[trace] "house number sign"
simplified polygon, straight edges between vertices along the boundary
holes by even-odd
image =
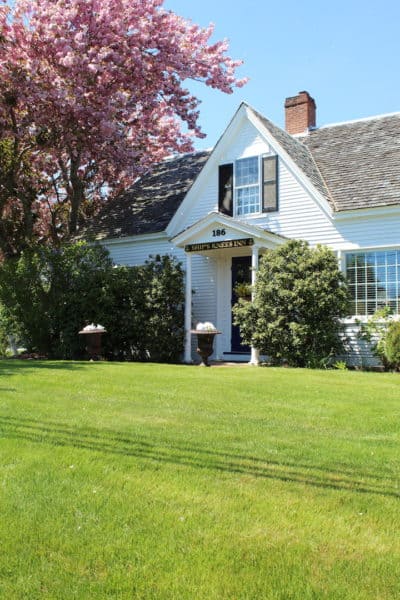
[[[242,238],[244,239],[227,240],[211,242],[203,243],[189,244],[185,246],[185,252],[197,252],[211,250],[219,249],[236,248],[251,246],[255,243],[253,238]]]

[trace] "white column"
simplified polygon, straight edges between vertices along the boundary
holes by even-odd
[[[252,302],[254,301],[255,295],[255,290],[254,288],[256,283],[258,267],[259,263],[259,248],[255,244],[252,248],[252,271],[251,275],[252,293]],[[253,346],[251,346],[251,354],[250,365],[258,366],[260,364],[259,355],[259,350]]]
[[[192,316],[192,262],[190,253],[186,253],[186,265],[185,288],[185,337],[184,360],[185,363],[192,363],[191,352],[191,333],[190,335]]]

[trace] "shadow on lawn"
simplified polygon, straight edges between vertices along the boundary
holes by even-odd
[[[89,428],[72,429],[64,424],[50,421],[44,422],[37,420],[0,416],[0,437],[25,440],[37,443],[76,448],[111,454],[129,456],[145,460],[149,460],[217,471],[305,484],[322,488],[341,490],[400,498],[400,493],[390,488],[379,475],[362,474],[356,479],[353,474],[331,470],[322,467],[267,460],[257,457],[214,451],[195,443],[189,445],[175,441],[171,443],[152,440],[143,436],[126,433],[121,434],[112,430]]]
[[[28,371],[45,369],[50,370],[76,370],[84,368],[90,362],[66,361],[29,360],[9,359],[0,359],[0,377],[10,375],[20,374]]]

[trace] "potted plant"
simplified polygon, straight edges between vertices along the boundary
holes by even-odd
[[[197,351],[201,358],[201,362],[199,366],[204,366],[209,367],[210,365],[208,361],[209,356],[213,353],[213,346],[215,335],[222,333],[217,330],[215,326],[210,322],[205,322],[203,323],[198,323],[195,330],[191,330],[191,333],[195,333],[197,336]]]
[[[241,282],[243,283],[237,283],[234,287],[234,292],[237,297],[247,301],[251,301],[252,290],[252,286],[248,283]]]
[[[79,335],[85,335],[86,346],[86,350],[88,354],[91,361],[100,360],[101,358],[101,337],[106,331],[103,326],[98,324],[97,325],[93,324],[88,325],[79,331]]]

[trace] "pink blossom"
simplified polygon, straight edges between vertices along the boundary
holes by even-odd
[[[204,136],[198,124],[198,101],[185,87],[185,81],[192,79],[227,93],[244,83],[245,79],[237,79],[235,73],[241,62],[233,60],[226,54],[228,46],[226,41],[209,44],[214,27],[202,28],[163,8],[163,0],[16,0],[13,8],[0,4],[0,137],[18,139],[18,144],[31,147],[32,168],[40,174],[40,200],[47,208],[39,214],[42,219],[58,203],[66,208],[59,211],[59,220],[68,215],[70,233],[75,232],[82,207],[102,199],[106,188],[109,196],[119,192],[122,184],[133,182],[151,163],[173,153],[192,149],[193,137]]]

